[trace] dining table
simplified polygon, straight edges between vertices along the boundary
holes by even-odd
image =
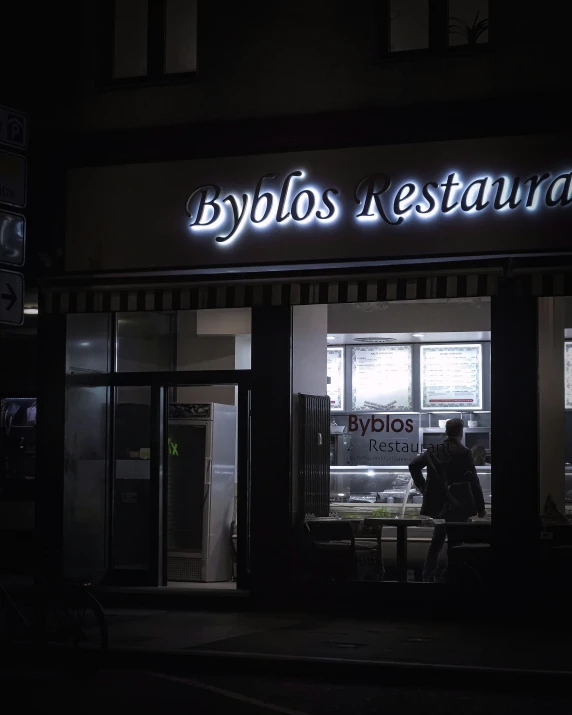
[[[363,525],[367,528],[375,528],[378,532],[379,557],[381,565],[383,564],[382,543],[382,532],[384,526],[393,527],[397,528],[396,558],[397,562],[397,580],[401,582],[407,582],[407,531],[409,527],[419,527],[426,526],[426,522],[421,519],[398,517],[366,517]]]

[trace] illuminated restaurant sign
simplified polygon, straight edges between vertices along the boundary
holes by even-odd
[[[572,203],[572,172],[511,177],[477,174],[467,179],[457,171],[451,171],[438,178],[424,182],[413,180],[395,183],[387,174],[370,174],[361,179],[350,194],[333,185],[319,187],[300,169],[281,176],[274,173],[262,174],[251,191],[230,193],[217,184],[205,184],[193,190],[186,202],[186,214],[190,220],[188,226],[192,233],[213,235],[218,245],[228,245],[234,242],[245,228],[264,230],[281,226],[324,226],[336,221],[347,212],[355,222],[377,223],[381,226],[401,226],[412,220],[424,220],[454,214],[478,215],[482,212],[510,212],[516,209],[534,211],[541,208],[564,207]]]

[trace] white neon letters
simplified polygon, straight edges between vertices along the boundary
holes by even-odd
[[[281,176],[274,173],[263,174],[257,181],[253,191],[237,194],[224,192],[218,184],[206,184],[194,190],[187,200],[185,208],[191,231],[213,233],[218,245],[230,245],[247,226],[252,229],[267,229],[270,225],[281,226],[325,225],[340,218],[344,200],[347,206],[346,221],[368,222],[399,226],[414,219],[423,219],[454,214],[477,215],[484,211],[503,212],[521,208],[533,211],[541,206],[548,207],[566,206],[572,203],[572,172],[553,175],[548,173],[511,177],[473,176],[467,180],[459,171],[449,171],[438,179],[423,183],[412,180],[396,183],[386,174],[371,174],[360,180],[352,191],[346,188],[345,193],[332,186],[321,190],[306,180],[304,172],[298,169]]]
[[[304,172],[296,170],[291,172],[280,182],[274,181],[277,175],[270,173],[262,175],[256,185],[253,193],[236,196],[231,193],[221,199],[222,188],[215,184],[207,184],[195,190],[189,197],[186,204],[186,214],[191,220],[189,228],[196,231],[204,230],[217,231],[216,242],[220,244],[228,244],[234,241],[247,224],[256,229],[267,227],[272,222],[281,225],[292,221],[299,225],[314,222],[323,224],[336,219],[339,213],[339,208],[334,197],[340,192],[335,188],[327,188],[321,191],[310,185],[295,185],[295,181],[304,179]]]
[[[360,208],[355,218],[361,221],[379,221],[396,226],[402,225],[408,218],[416,215],[421,218],[433,217],[438,214],[446,215],[459,211],[465,214],[478,213],[488,208],[494,211],[515,209],[522,204],[529,210],[536,210],[543,202],[547,207],[564,206],[572,203],[572,172],[559,175],[550,182],[551,174],[534,175],[524,179],[520,177],[509,178],[503,177],[495,179],[489,176],[480,176],[465,183],[459,172],[452,171],[441,181],[430,181],[422,185],[414,181],[405,182],[392,189],[391,179],[385,174],[370,175],[361,180],[356,187],[353,198]]]

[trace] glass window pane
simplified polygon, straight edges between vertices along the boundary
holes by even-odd
[[[166,38],[165,49],[165,71],[167,73],[195,72],[197,63],[197,0],[166,0],[166,25],[165,34]]]
[[[147,75],[147,43],[148,21],[148,0],[115,0],[114,54],[113,77],[118,78],[140,77]]]
[[[251,353],[251,308],[229,309],[186,311],[177,311],[177,371],[188,371],[250,369]]]
[[[147,313],[118,313],[117,320],[117,372],[138,372],[169,371],[173,369],[174,361],[175,334],[174,329],[174,313],[162,312],[151,312]]]
[[[149,386],[118,388],[115,409],[115,475],[113,495],[113,568],[123,570],[145,570],[149,568],[150,524],[150,496],[151,390]]]
[[[106,533],[107,419],[108,387],[78,387],[68,389],[66,395],[65,438],[64,507],[64,568],[66,577],[98,580],[105,572]]]
[[[110,315],[105,313],[99,314],[71,314],[67,316],[66,373],[70,373],[109,372],[110,365],[108,340],[109,336]]]
[[[572,410],[572,340],[566,340],[565,345],[565,409]]]
[[[428,0],[391,0],[390,9],[390,52],[396,52],[429,48],[429,5]]]
[[[0,399],[0,484],[3,479],[35,480],[36,464],[36,397],[10,396]]]
[[[449,0],[449,46],[483,43],[488,42],[488,0]]]

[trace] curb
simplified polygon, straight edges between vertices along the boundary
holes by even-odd
[[[540,690],[553,692],[562,688],[569,692],[572,676],[572,671],[516,668],[384,660],[365,660],[235,652],[231,653],[208,650],[155,650],[127,647],[116,647],[103,654],[95,651],[82,653],[80,658],[74,650],[49,649],[50,663],[77,669],[80,659],[88,667],[95,669],[144,670],[199,675],[233,675],[301,678],[352,683],[357,682],[411,686],[427,686],[446,689],[477,688],[485,687],[496,690]],[[45,664],[47,654],[45,650],[34,653],[29,649],[11,653],[13,666],[20,661],[28,669],[37,658]]]

